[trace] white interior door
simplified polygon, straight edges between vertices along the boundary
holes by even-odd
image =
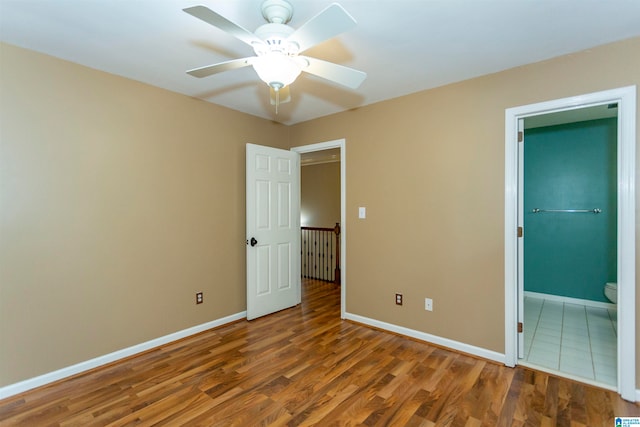
[[[252,319],[294,306],[300,302],[300,293],[298,287],[300,271],[299,258],[300,251],[299,202],[300,193],[299,186],[299,154],[295,152],[251,144],[246,144],[246,231],[247,244],[246,248],[247,270],[247,319]]]

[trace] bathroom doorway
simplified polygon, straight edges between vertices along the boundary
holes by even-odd
[[[537,115],[524,119],[524,137],[521,146],[522,153],[523,227],[526,232],[523,238],[523,280],[524,298],[523,347],[519,355],[519,364],[561,373],[565,376],[615,389],[617,385],[617,306],[605,297],[605,283],[613,288],[617,282],[617,103],[611,103],[568,111]]]
[[[635,180],[636,102],[636,86],[630,86],[606,91],[505,109],[505,364],[511,366],[528,363],[522,360],[525,342],[524,331],[525,314],[524,297],[524,238],[527,234],[524,224],[524,171],[522,165],[524,153],[518,140],[520,135],[525,136],[524,121],[554,113],[574,111],[582,114],[592,107],[617,105],[616,190],[617,197],[616,234],[617,263],[616,272],[618,298],[615,329],[617,335],[616,346],[616,385],[608,385],[602,382],[575,377],[570,374],[552,370],[557,374],[589,382],[618,391],[627,400],[635,400],[636,378],[635,285]],[[546,370],[550,369],[535,365],[537,369]],[[564,317],[564,306],[562,313],[555,315]],[[543,207],[547,210],[555,210],[551,207]],[[598,215],[584,212],[584,215]],[[537,206],[531,210],[544,208]],[[541,211],[534,215],[542,215]]]

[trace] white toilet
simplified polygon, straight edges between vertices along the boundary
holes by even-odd
[[[610,301],[615,304],[617,303],[617,283],[609,282],[605,285],[604,289],[604,293],[605,295],[609,300]]]

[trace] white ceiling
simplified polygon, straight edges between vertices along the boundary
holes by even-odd
[[[304,54],[365,71],[369,76],[357,90],[350,90],[304,73],[291,86],[292,102],[280,106],[278,115],[270,104],[267,86],[259,80],[250,66],[200,79],[186,75],[185,70],[254,54],[251,48],[233,37],[185,13],[181,9],[197,4],[203,4],[250,31],[265,23],[260,11],[260,0],[0,0],[0,40],[224,106],[288,125],[454,82],[640,35],[640,0],[343,0],[339,2],[358,22],[357,28],[308,50]],[[328,5],[330,0],[289,0],[295,8],[290,25],[297,28]]]

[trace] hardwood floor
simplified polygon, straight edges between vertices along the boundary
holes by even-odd
[[[298,426],[307,425],[332,426],[614,426],[613,416],[640,416],[640,406],[622,400],[616,393],[520,367],[514,369],[339,319],[339,287],[328,283],[310,281],[305,283],[304,304],[251,322],[240,321],[169,344],[104,368],[0,401],[0,426],[127,426],[131,425],[208,426]]]

